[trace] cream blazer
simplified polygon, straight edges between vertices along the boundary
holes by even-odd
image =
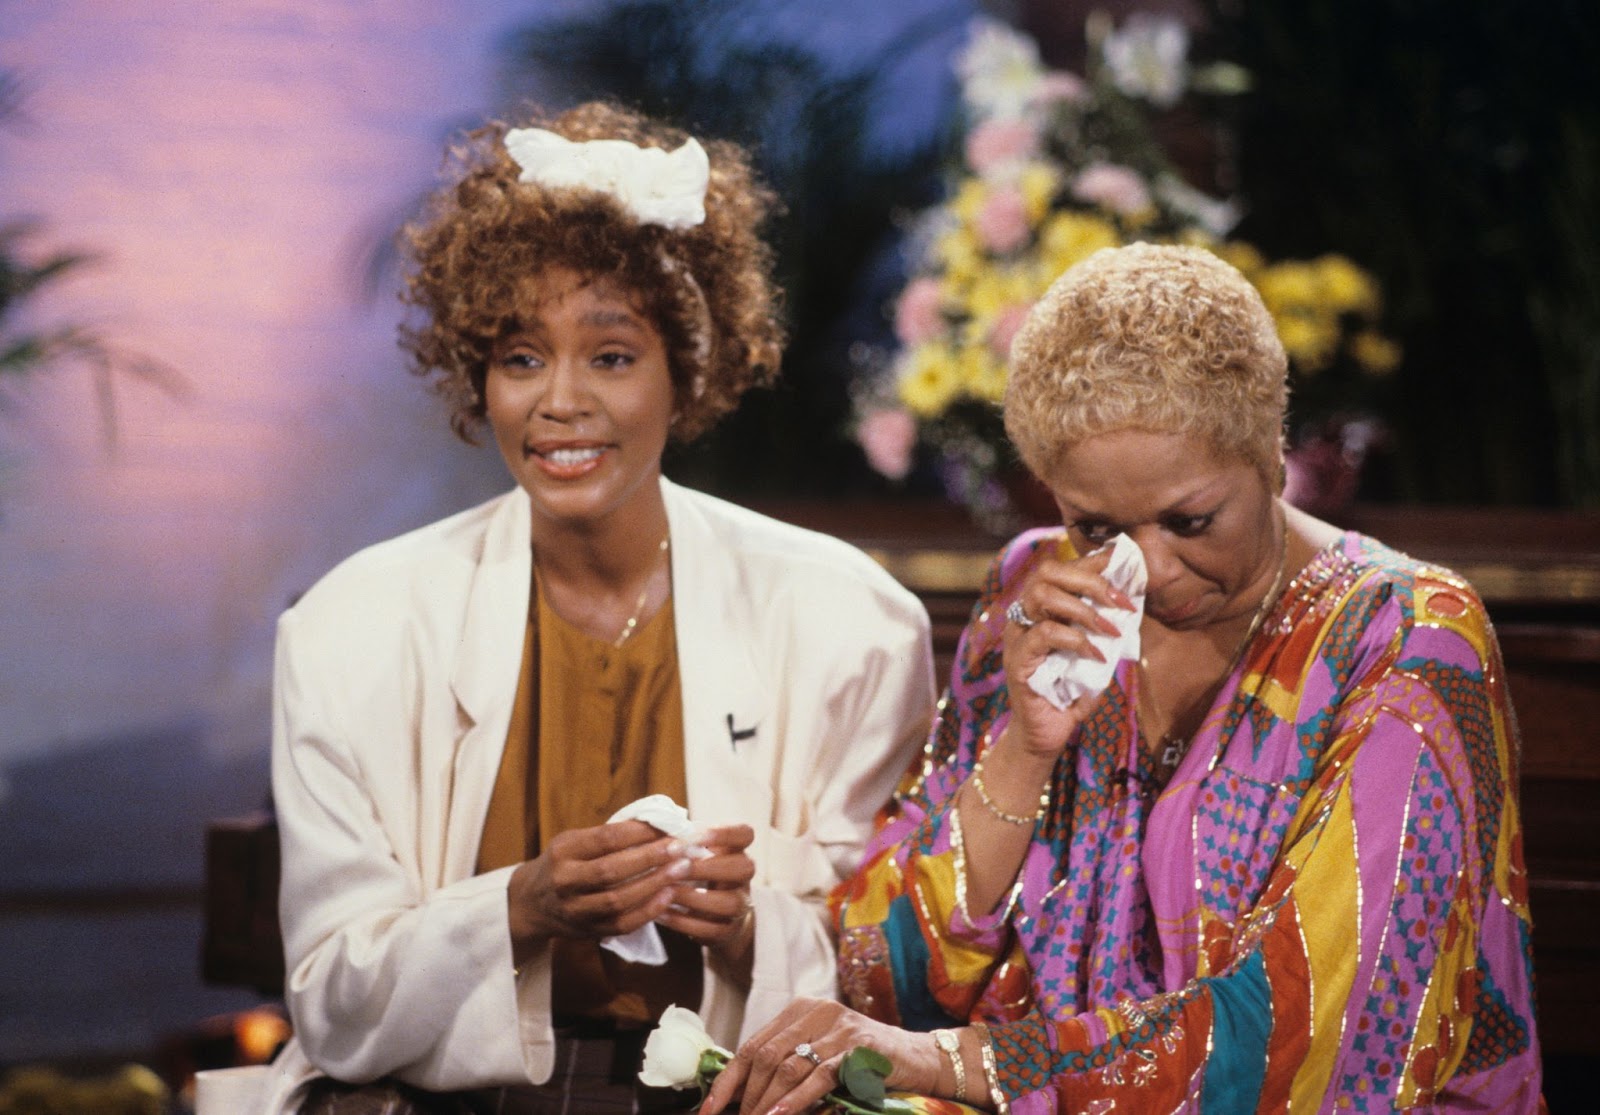
[[[281,911],[287,965],[286,996],[296,1035],[267,1076],[261,1111],[294,1111],[303,1085],[320,1072],[357,1083],[389,1075],[438,1092],[549,1079],[553,1060],[548,952],[513,975],[506,894],[511,867],[474,876],[477,849],[512,710],[532,579],[528,498],[518,489],[471,510],[358,553],[333,570],[280,618],[276,653],[272,769],[283,851]],[[755,960],[748,997],[706,966],[701,1013],[713,1035],[730,1048],[797,996],[834,996],[834,961],[824,898],[856,865],[872,820],[923,741],[935,694],[927,615],[918,600],[857,549],[662,481],[671,540],[674,611],[680,663],[689,812],[698,824],[749,823],[755,830]]]

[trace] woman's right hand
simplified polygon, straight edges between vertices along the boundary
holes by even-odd
[[[626,821],[563,832],[555,837],[541,855],[515,868],[508,889],[511,936],[518,965],[532,949],[552,937],[596,939],[629,933],[660,916],[673,901],[674,886],[688,876],[691,866],[683,841],[664,836],[642,821]]]
[[[1004,636],[1003,657],[1012,716],[1007,732],[1026,754],[1042,758],[1059,756],[1099,697],[1078,699],[1062,710],[1034,691],[1027,681],[1052,652],[1104,661],[1104,656],[1089,640],[1089,633],[1117,635],[1117,628],[1093,609],[1089,600],[1107,607],[1133,609],[1132,601],[1103,577],[1112,552],[1109,545],[1078,559],[1065,561],[1050,556],[1031,572],[1016,598],[1031,626],[1008,620]]]

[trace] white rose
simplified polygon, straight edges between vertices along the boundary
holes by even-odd
[[[709,1050],[718,1052],[726,1059],[732,1055],[717,1046],[706,1031],[700,1018],[694,1011],[672,1005],[664,1011],[657,1028],[649,1035],[644,1048],[643,1067],[637,1076],[645,1086],[687,1089],[698,1085],[701,1057]]]

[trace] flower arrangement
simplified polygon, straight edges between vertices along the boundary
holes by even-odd
[[[673,1005],[665,1009],[656,1029],[647,1037],[639,1080],[648,1087],[680,1089],[699,1088],[703,1095],[733,1056],[714,1042],[696,1012]],[[911,1106],[886,1094],[886,1080],[893,1066],[882,1054],[862,1045],[844,1056],[838,1067],[839,1087],[825,1097],[829,1109],[863,1115],[906,1115]]]
[[[1019,517],[1003,478],[1018,471],[1000,419],[1010,344],[1032,304],[1064,270],[1102,248],[1142,240],[1201,244],[1236,266],[1258,287],[1277,324],[1298,383],[1335,374],[1371,380],[1391,373],[1400,362],[1398,347],[1377,329],[1382,297],[1371,275],[1341,255],[1269,263],[1251,244],[1226,238],[1241,215],[1235,202],[1210,196],[1184,181],[1156,138],[1156,120],[1188,96],[1228,97],[1248,89],[1248,74],[1229,64],[1191,65],[1187,30],[1176,20],[1135,13],[1119,28],[1101,13],[1090,18],[1088,76],[1044,68],[1033,40],[995,20],[977,20],[968,46],[957,60],[967,124],[959,169],[949,199],[919,219],[910,241],[919,266],[893,307],[898,353],[868,370],[857,390],[857,436],[873,468],[894,480],[910,472],[919,442],[935,450],[946,490],[992,530],[1012,529]]]

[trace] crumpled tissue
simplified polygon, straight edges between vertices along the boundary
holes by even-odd
[[[1104,662],[1083,656],[1074,656],[1052,651],[1028,679],[1028,686],[1062,711],[1080,697],[1097,695],[1108,687],[1119,661],[1126,659],[1137,661],[1140,654],[1140,626],[1143,616],[1148,573],[1142,553],[1136,543],[1125,534],[1118,534],[1107,543],[1113,550],[1103,575],[1108,582],[1125,593],[1135,605],[1133,610],[1104,606],[1084,598],[1097,613],[1109,619],[1119,630],[1115,636],[1092,630],[1087,632],[1089,641],[1106,657]]]
[[[607,823],[640,820],[666,835],[683,839],[687,844],[686,854],[692,859],[705,858],[713,854],[696,842],[701,833],[690,821],[687,811],[666,794],[651,794],[621,808],[608,819]],[[629,933],[603,939],[600,945],[625,960],[653,966],[663,965],[668,958],[656,924],[651,922]]]

